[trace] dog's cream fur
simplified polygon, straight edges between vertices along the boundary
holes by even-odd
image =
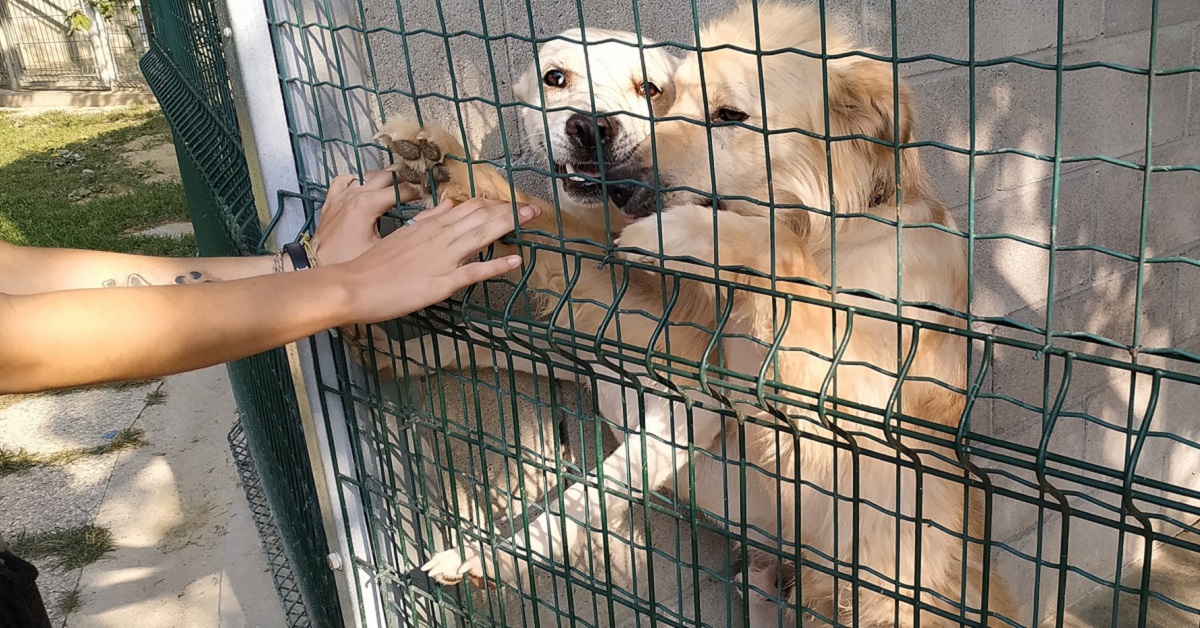
[[[641,434],[635,432],[603,463],[605,481],[636,492],[666,485],[689,460],[685,446],[746,456],[745,491],[738,468],[697,455],[694,503],[715,516],[750,526],[750,538],[842,574],[836,579],[803,564],[784,563],[751,549],[752,626],[777,625],[778,599],[795,595],[776,586],[778,572],[796,571],[806,608],[867,626],[912,625],[919,600],[922,626],[959,625],[928,609],[996,626],[978,615],[986,580],[988,611],[1012,618],[1011,602],[999,577],[983,573],[983,553],[976,542],[963,551],[962,534],[979,539],[981,506],[973,502],[966,513],[962,481],[937,478],[935,472],[965,479],[964,471],[931,455],[937,447],[897,435],[895,427],[928,433],[899,414],[953,429],[963,416],[967,366],[964,340],[952,334],[900,326],[882,319],[806,302],[831,299],[829,290],[786,279],[797,278],[835,287],[834,302],[895,315],[896,305],[851,290],[964,311],[966,261],[961,239],[930,226],[903,229],[903,257],[897,259],[897,229],[864,216],[954,228],[951,219],[932,191],[914,149],[900,150],[863,139],[822,140],[794,132],[770,135],[730,125],[711,129],[713,160],[705,127],[677,120],[655,126],[657,160],[663,184],[717,192],[815,208],[769,210],[753,202],[725,199],[722,211],[692,203],[694,194],[668,194],[662,215],[633,222],[621,232],[620,246],[640,250],[625,256],[657,265],[660,256],[695,258],[703,265],[673,259],[665,264],[710,276],[719,260],[721,277],[756,288],[771,287],[799,300],[748,290],[738,293],[721,333],[727,369],[752,374],[762,372],[807,394],[793,395],[797,404],[764,404],[748,395],[725,392],[725,405],[699,389],[696,376],[671,378],[633,368],[644,356],[630,356],[624,376],[652,390],[686,389],[690,405],[612,385],[597,391],[605,417],[621,417],[621,404],[642,409]],[[823,135],[827,89],[831,136],[910,142],[913,124],[912,99],[905,85],[894,86],[890,66],[855,55],[828,60],[826,84],[821,61],[793,53],[761,56],[726,49],[707,52],[689,57],[675,74],[675,103],[668,115],[698,118],[722,110],[747,113],[746,125],[773,130],[797,128]],[[665,349],[655,316],[689,324],[670,329],[671,354],[696,362],[715,359],[706,352],[718,323],[712,289],[694,281],[666,281],[678,295],[665,310],[659,273],[570,264],[543,250],[531,258],[530,286],[568,297],[548,300],[544,311],[556,326],[613,339],[619,326],[622,344]],[[511,540],[517,559],[506,550],[478,555],[470,547],[441,553],[425,567],[442,583],[494,574],[511,583],[524,567],[525,552],[541,557],[577,542],[582,530],[574,521],[594,520],[603,506],[615,517],[630,502],[578,484],[566,491],[557,511],[541,515]],[[811,10],[762,3],[742,6],[703,30],[700,45],[821,51],[820,21]],[[606,241],[603,225],[555,208],[518,190],[516,201],[540,205],[544,214],[530,227],[573,239],[564,245],[585,254],[603,254],[580,240]],[[462,148],[444,131],[395,124],[385,132],[390,138],[428,138],[457,155]],[[490,167],[474,167],[475,194],[507,199],[510,183]],[[448,159],[451,183],[439,188],[441,197],[465,198],[466,165]],[[902,314],[947,327],[957,327],[957,318],[907,305]],[[742,433],[711,409],[731,405],[742,414],[755,416]],[[826,44],[831,56],[853,50],[849,41],[829,31]],[[851,586],[851,568],[857,578],[888,593]],[[455,356],[454,342],[443,339],[440,356]],[[557,239],[526,234],[527,238],[561,246]],[[783,349],[769,353],[764,347],[777,341]],[[702,77],[709,101],[700,100]]]
[[[841,409],[862,421],[839,420],[821,412],[778,408],[802,436],[796,440],[768,428],[746,428],[747,463],[789,479],[781,484],[764,473],[747,472],[747,496],[740,500],[739,476],[709,458],[696,458],[697,484],[728,486],[729,505],[722,491],[697,491],[694,500],[709,512],[737,520],[740,503],[751,504],[745,522],[762,531],[761,542],[795,548],[795,541],[846,562],[856,549],[861,568],[861,578],[888,591],[911,591],[916,583],[926,592],[919,600],[956,616],[959,610],[928,592],[959,602],[965,580],[968,607],[979,609],[983,587],[982,554],[976,543],[963,555],[961,533],[980,538],[980,503],[965,512],[962,483],[912,472],[912,462],[964,478],[962,470],[911,450],[934,448],[895,437],[896,413],[953,428],[962,418],[964,396],[928,380],[966,390],[966,341],[952,334],[923,329],[914,347],[913,328],[861,315],[850,321],[843,312],[745,293],[735,305],[733,319],[743,321],[761,341],[792,349],[774,356],[779,382],[855,402],[870,410]],[[620,244],[658,252],[671,256],[693,257],[706,265],[673,264],[711,275],[711,263],[754,269],[776,277],[798,277],[912,303],[929,303],[963,313],[966,309],[966,257],[961,238],[930,226],[903,229],[903,258],[897,259],[897,228],[870,218],[955,228],[952,220],[933,192],[914,149],[901,150],[898,164],[892,147],[855,138],[831,142],[827,169],[826,141],[796,133],[770,135],[737,126],[713,128],[711,144],[718,158],[709,162],[705,128],[671,120],[655,127],[662,181],[717,193],[813,207],[818,211],[776,209],[738,200],[723,201],[729,212],[686,204],[663,211],[660,225],[642,220],[623,231]],[[822,61],[789,53],[761,57],[764,91],[759,89],[759,57],[725,48],[689,58],[676,73],[676,102],[669,115],[700,119],[726,108],[747,114],[745,125],[772,130],[795,128],[825,133]],[[863,136],[887,142],[911,142],[914,117],[911,94],[903,83],[894,91],[891,66],[853,55],[828,62],[829,135],[836,138]],[[744,5],[703,31],[701,47],[735,46],[760,49],[821,51],[820,21],[813,12],[761,2],[756,10]],[[853,596],[848,578],[838,580],[800,569],[804,605],[823,614],[874,626],[912,624],[913,606],[863,589]],[[838,294],[837,303],[895,314],[896,306],[871,297]],[[988,610],[1013,616],[1004,585],[991,576]],[[959,319],[906,305],[903,315],[954,328]],[[825,42],[831,56],[855,50],[849,41],[830,31]],[[751,581],[774,586],[778,566],[767,564]],[[770,614],[752,625],[775,625],[774,610],[752,600],[752,610]],[[809,297],[813,290],[779,281],[774,288]],[[922,625],[958,624],[924,611]],[[936,526],[897,522],[897,512],[908,519],[918,515]],[[739,281],[771,288],[769,281],[741,274]],[[719,246],[712,247],[713,217],[718,221]],[[907,371],[904,383],[867,365],[892,373]],[[770,241],[774,230],[774,254],[757,243]],[[796,475],[808,485],[795,494]],[[725,451],[739,451],[735,435]],[[954,460],[954,452],[942,449],[936,453]],[[707,104],[701,93],[701,76],[707,88]],[[914,583],[919,555],[921,582]],[[826,495],[837,488],[837,504]],[[880,455],[855,454],[847,447]],[[859,530],[850,528],[857,511]],[[796,400],[814,407],[812,397]],[[810,551],[808,559],[826,564]]]

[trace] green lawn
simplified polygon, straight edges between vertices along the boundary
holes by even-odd
[[[121,236],[127,232],[189,219],[182,186],[176,181],[147,183],[148,167],[126,161],[124,145],[140,137],[156,137],[169,141],[169,129],[159,109],[133,107],[109,112],[81,115],[57,111],[31,117],[0,113],[0,239],[23,245],[67,247],[174,256],[195,255],[195,241],[191,236],[180,239]]]

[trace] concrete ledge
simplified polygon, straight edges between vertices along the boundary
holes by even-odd
[[[153,104],[157,102],[153,94],[148,90],[122,89],[110,91],[58,91],[50,90],[22,91],[0,90],[0,107],[15,108],[35,107],[39,108],[123,106],[137,104]]]

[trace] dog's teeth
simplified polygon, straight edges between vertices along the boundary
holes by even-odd
[[[565,173],[569,175],[567,178],[572,181],[577,182],[584,183],[587,181],[582,177],[577,175],[577,169],[573,165],[568,163],[563,165],[563,169]]]

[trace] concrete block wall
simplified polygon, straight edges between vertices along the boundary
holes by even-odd
[[[545,37],[580,25],[631,30],[635,23],[630,1],[592,0],[583,3],[512,0],[414,0],[401,2],[403,26],[394,1],[335,2],[336,15],[328,15],[323,2],[281,8],[280,19],[352,26],[332,35],[319,28],[281,27],[294,52],[284,57],[293,102],[300,145],[313,184],[349,168],[378,166],[380,154],[368,141],[383,116],[413,112],[413,99],[399,92],[418,93],[422,115],[447,125],[462,125],[475,158],[504,158],[521,163],[520,134],[512,109],[498,110],[494,102],[511,102],[511,86],[532,59],[531,44],[507,37],[485,42],[469,34],[444,38],[436,33],[466,31]],[[1100,156],[1137,164],[1180,166],[1200,164],[1200,72],[1181,73],[1153,79],[1153,122],[1147,142],[1147,77],[1104,67],[1065,72],[1058,104],[1055,71],[989,61],[1008,56],[1052,65],[1103,62],[1144,69],[1150,61],[1150,0],[1066,0],[1061,49],[1055,1],[999,0],[976,3],[974,54],[980,64],[971,94],[969,69],[929,59],[900,67],[918,97],[919,138],[968,149],[973,96],[977,151],[1017,150],[1053,156],[1057,121],[1062,158]],[[974,244],[972,313],[1060,333],[1089,334],[1148,349],[1200,351],[1200,268],[1185,261],[1144,266],[1140,310],[1136,303],[1139,264],[1096,251],[1050,251],[1010,239],[980,239]],[[932,146],[921,150],[942,194],[964,230],[973,221],[975,234],[1009,234],[1060,247],[1093,245],[1136,257],[1142,237],[1144,171],[1094,160],[1061,164],[1057,181],[1057,222],[1050,221],[1055,184],[1053,162],[1009,153],[975,156],[974,197],[969,193],[969,157]],[[1144,447],[1130,470],[1130,433],[1144,422],[1153,382],[1124,369],[1075,363],[1047,451],[1170,486],[1200,487],[1200,421],[1200,386],[1163,383]],[[995,555],[1025,606],[1022,624],[1055,612],[1059,541],[1066,532],[1068,566],[1107,580],[1141,559],[1144,538],[1070,514],[1065,521],[1056,508],[1038,508],[1000,497],[995,501],[994,538],[1012,548]],[[1036,449],[1043,437],[1047,404],[1052,404],[1064,383],[1064,360],[998,346],[986,374],[985,393],[971,418],[975,431]],[[1200,173],[1183,170],[1150,174],[1144,248],[1146,257],[1200,258]],[[929,55],[966,59],[971,51],[967,3],[954,0],[908,0],[897,3],[897,46],[900,56]],[[1159,0],[1154,70],[1200,67],[1200,1]],[[831,22],[880,52],[892,49],[891,1],[885,0],[828,0]],[[637,3],[643,33],[652,39],[693,42],[693,2],[682,0]],[[1093,512],[1106,521],[1120,523],[1119,498],[1110,491],[1056,481],[1073,512]],[[1160,541],[1193,524],[1174,510],[1137,502],[1147,514],[1163,513],[1153,526]],[[1128,362],[1129,350],[1056,337],[1054,346]],[[996,483],[1037,497],[1032,474],[997,466],[1025,483],[995,475]],[[1065,604],[1095,593],[1097,583],[1070,572]],[[979,330],[1044,343],[1044,334],[1016,330],[1010,325],[979,323]],[[1137,363],[1197,373],[1197,366],[1141,354]],[[729,9],[732,0],[698,3],[700,23]],[[1033,591],[1039,538],[1042,552],[1041,591]],[[402,38],[382,28],[432,31]]]

